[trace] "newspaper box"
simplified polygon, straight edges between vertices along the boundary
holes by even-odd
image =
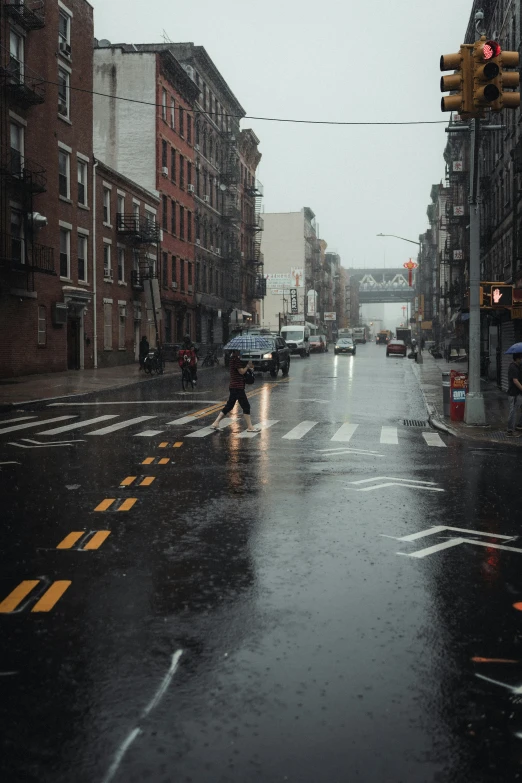
[[[460,371],[452,370],[450,376],[450,417],[452,421],[462,421],[464,418],[466,395],[468,388],[468,374]]]

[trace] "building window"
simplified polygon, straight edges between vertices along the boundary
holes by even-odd
[[[167,231],[168,225],[168,219],[167,210],[168,200],[166,195],[162,195],[162,228]]]
[[[171,277],[171,281],[174,285],[177,281],[177,273],[176,275],[177,270],[176,259],[175,255],[172,255],[172,262]]]
[[[165,343],[170,344],[172,341],[172,312],[166,309],[164,312],[165,328]]]
[[[183,291],[185,290],[185,263],[184,259],[180,259],[180,273],[179,278],[180,286],[180,290]]]
[[[180,239],[184,239],[185,237],[185,209],[180,204],[179,225],[179,235]]]
[[[110,189],[104,187],[103,192],[103,221],[105,225],[110,225],[111,217],[111,193]]]
[[[71,20],[69,15],[64,11],[60,9],[59,16],[59,35],[58,40],[60,53],[65,54],[70,54],[70,24]]]
[[[59,195],[68,199],[70,198],[70,157],[69,153],[59,148],[58,156],[59,168]]]
[[[185,177],[184,164],[184,159],[182,155],[180,153],[179,170],[179,184],[180,188],[184,188]]]
[[[103,308],[104,312],[104,350],[112,350],[112,302],[104,302]]]
[[[88,165],[86,162],[78,160],[78,202],[80,205],[87,206],[88,192]]]
[[[64,228],[60,228],[60,276],[63,278],[70,279],[70,230]]]
[[[10,46],[9,75],[15,82],[23,83],[24,77],[24,40],[22,36],[18,35],[15,31],[11,30],[10,33]]]
[[[125,203],[125,199],[123,195],[118,194],[117,201],[117,214],[118,226],[123,228],[124,223]]]
[[[182,107],[180,105],[179,110],[179,133],[183,138],[184,134],[184,111]]]
[[[170,104],[170,125],[173,130],[175,127],[175,102],[174,97],[171,97]]]
[[[169,280],[168,271],[168,253],[163,251],[162,256],[162,283],[164,288],[168,288],[168,278]]]
[[[12,264],[19,265],[25,264],[24,224],[22,214],[19,210],[11,209],[10,223],[11,247],[11,254]]]
[[[187,184],[190,185],[192,184],[192,163],[189,161],[187,161]]]
[[[125,248],[119,247],[117,251],[118,261],[118,281],[123,283],[125,280]]]
[[[70,74],[62,68],[58,68],[58,111],[59,115],[65,118],[69,118],[70,114],[70,92],[69,88],[70,82]]]
[[[125,334],[126,320],[125,311],[122,305],[119,311],[119,325],[118,342],[118,346],[119,350],[125,350]]]
[[[196,277],[195,282],[197,291],[200,291],[200,264],[198,261],[196,264]]]
[[[46,346],[46,310],[45,306],[38,306],[38,346]]]
[[[188,264],[188,284],[190,288],[193,284],[193,265],[190,261]]]
[[[173,199],[171,202],[171,232],[174,236],[176,233],[176,203]]]
[[[12,122],[10,124],[10,155],[11,159],[10,170],[11,174],[20,177],[22,174],[22,167],[24,148],[24,127]]]
[[[171,148],[171,179],[174,183],[176,179],[176,152],[174,148]]]
[[[188,242],[192,242],[192,213],[189,211],[187,211],[187,240]]]
[[[111,244],[104,243],[103,251],[104,269],[104,278],[112,281],[111,249]]]
[[[162,91],[162,117],[163,121],[167,122],[167,92],[164,88]]]
[[[168,154],[168,148],[166,140],[162,140],[162,168],[165,169],[168,167],[168,162],[167,158]]]
[[[83,282],[87,282],[88,277],[87,274],[87,236],[80,234],[78,237],[78,281]]]
[[[190,145],[192,142],[192,119],[188,114],[187,116],[187,141]]]

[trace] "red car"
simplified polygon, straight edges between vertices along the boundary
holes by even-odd
[[[388,342],[386,352],[386,356],[394,355],[406,357],[407,353],[407,348],[405,342],[401,340],[394,339]]]
[[[325,352],[327,349],[326,343],[322,336],[310,336],[309,342],[310,352]]]

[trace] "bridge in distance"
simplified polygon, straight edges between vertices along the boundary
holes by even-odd
[[[357,279],[359,283],[359,304],[398,303],[410,301],[414,298],[415,292],[414,286],[410,287],[408,283],[408,272],[404,268],[390,269],[383,268],[367,269],[347,269],[351,278]],[[414,273],[413,283],[416,278]]]

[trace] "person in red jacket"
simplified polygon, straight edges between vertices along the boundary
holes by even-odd
[[[197,384],[197,363],[198,359],[197,354],[197,349],[194,343],[193,344],[189,335],[185,335],[182,347],[181,348],[178,353],[178,363],[181,369],[184,365],[186,355],[189,359],[189,364],[192,375],[193,383]]]

